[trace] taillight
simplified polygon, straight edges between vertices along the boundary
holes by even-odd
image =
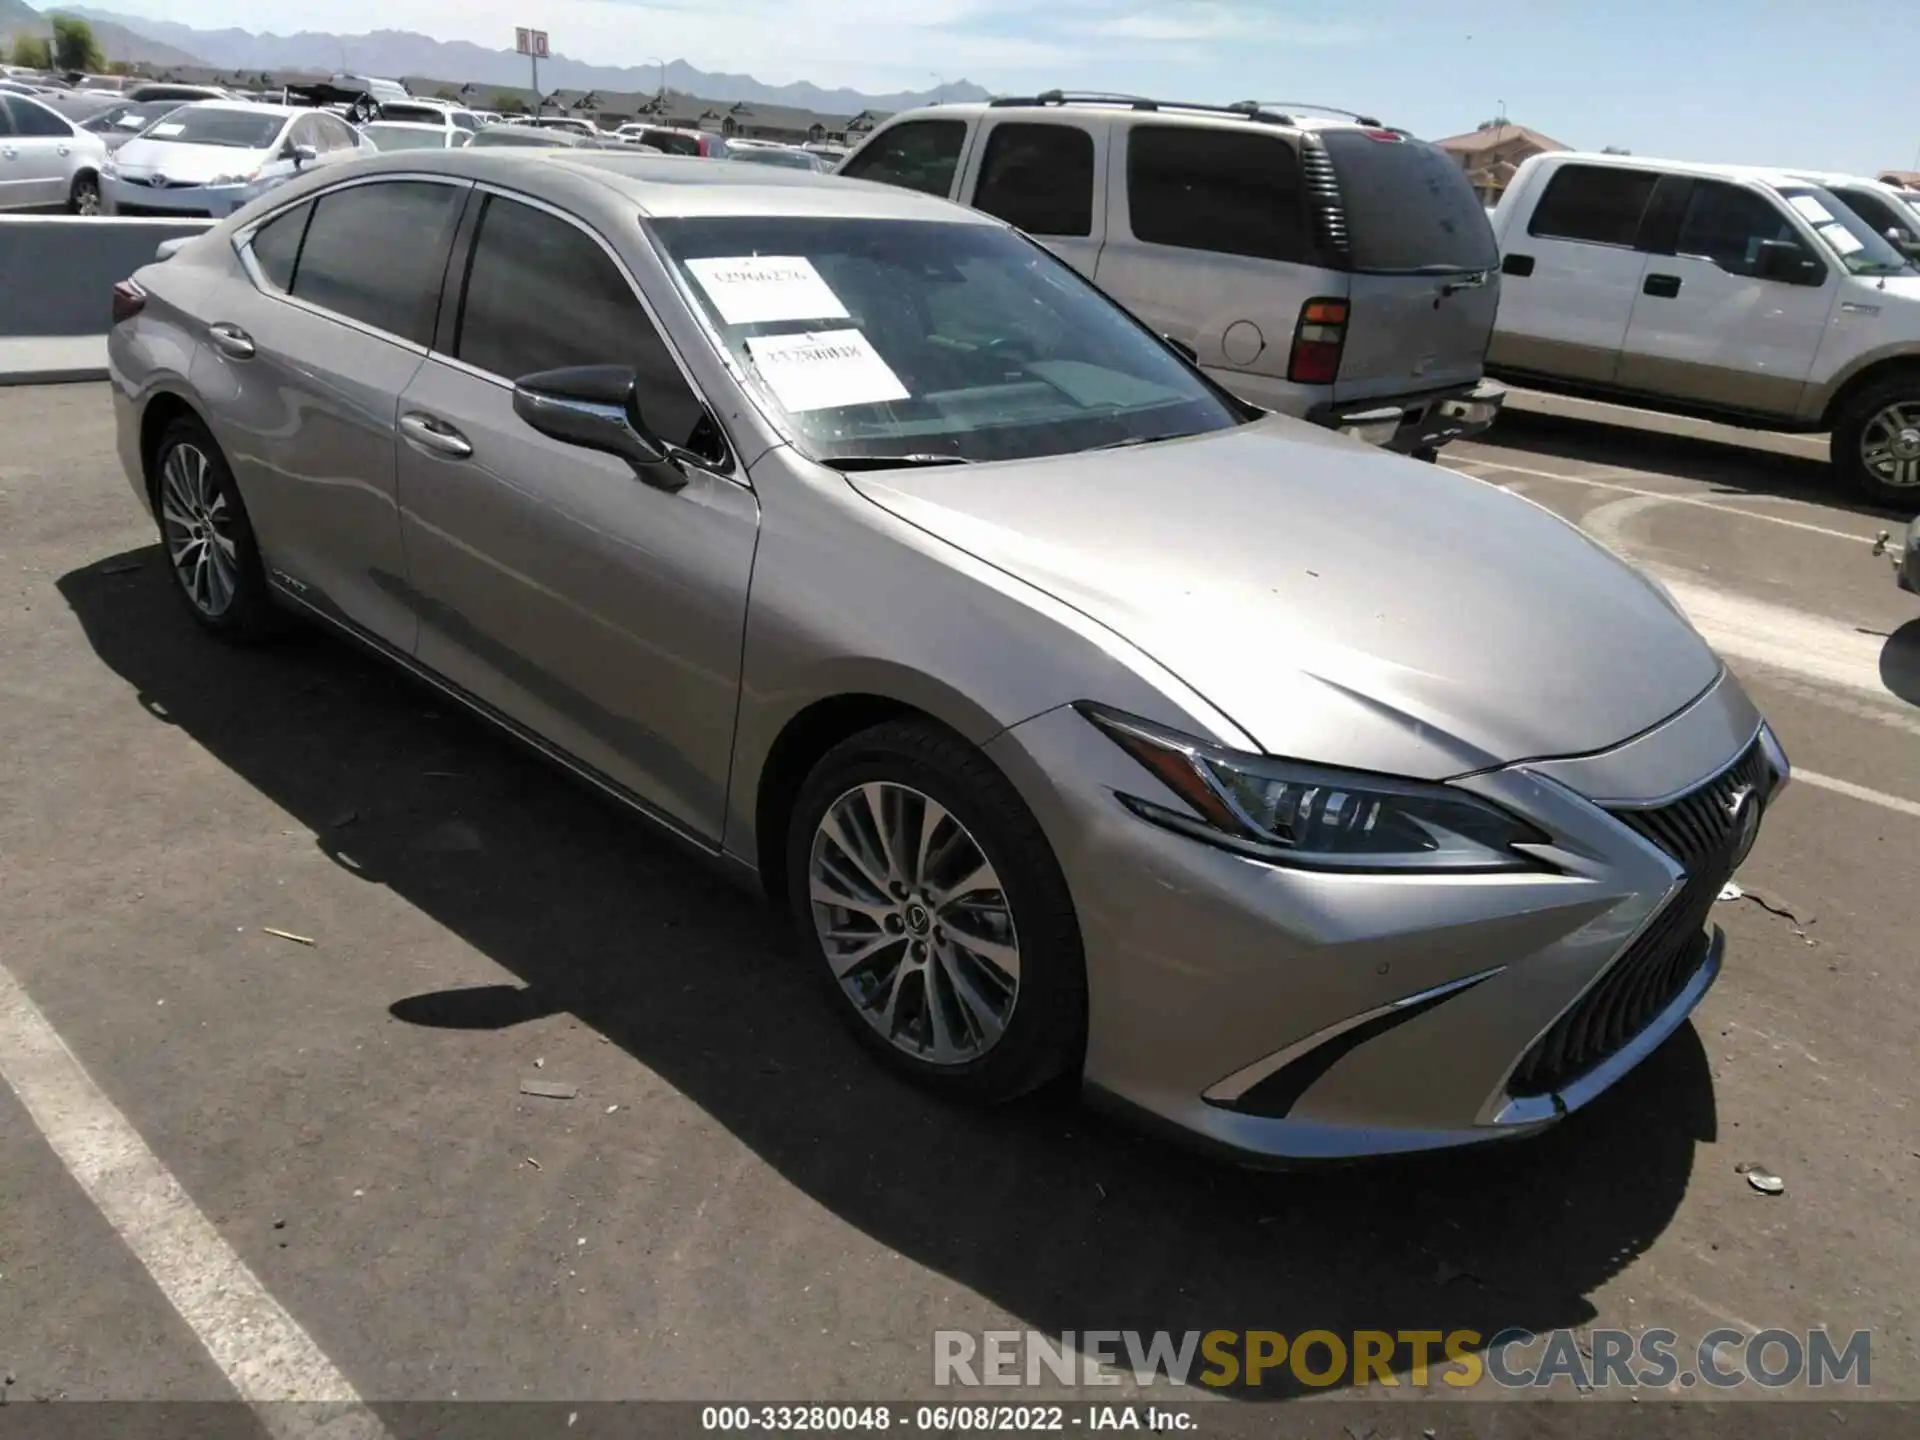
[[[1316,298],[1308,300],[1301,308],[1289,360],[1287,377],[1290,382],[1308,384],[1331,384],[1337,379],[1349,315],[1349,303],[1342,299]]]
[[[142,313],[148,293],[136,282],[131,279],[125,279],[112,286],[112,321],[116,324],[126,321]]]

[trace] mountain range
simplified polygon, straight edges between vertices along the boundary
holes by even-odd
[[[90,18],[90,24],[105,56],[109,61],[145,62],[162,66],[182,65],[199,63],[193,52],[180,49],[132,30],[112,17]],[[43,13],[21,0],[0,0],[0,42],[10,42],[15,35],[49,36],[51,32],[50,13]]]
[[[463,41],[443,41],[412,31],[384,30],[358,35],[303,31],[288,35],[256,34],[240,29],[200,30],[177,22],[125,15],[84,5],[58,4],[48,8],[88,19],[110,59],[148,59],[147,54],[122,53],[106,40],[109,31],[135,47],[142,43],[171,53],[155,63],[177,65],[198,63],[212,68],[247,73],[288,70],[353,73],[518,87],[528,84],[529,66],[524,56]],[[793,106],[827,114],[898,110],[937,102],[988,99],[989,91],[962,79],[927,91],[875,95],[844,88],[829,89],[805,82],[771,86],[744,74],[705,72],[682,60],[665,65],[666,88],[706,99]],[[541,88],[636,92],[651,92],[662,84],[661,66],[601,66],[557,53],[539,64]],[[12,11],[26,8],[22,0],[0,0],[0,33],[6,33]]]

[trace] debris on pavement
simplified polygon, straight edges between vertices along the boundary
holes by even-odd
[[[262,925],[261,931],[266,934],[308,947],[313,947],[318,944],[315,939],[276,928]]]
[[[1748,1162],[1743,1162],[1743,1167],[1739,1167],[1753,1189],[1763,1194],[1776,1195],[1784,1192],[1784,1180],[1762,1166]]]
[[[538,1171],[542,1169],[540,1162],[530,1156],[525,1158],[525,1164],[534,1170]]]
[[[1748,900],[1770,913],[1787,920],[1797,936],[1810,947],[1816,943],[1804,928],[1815,923],[1815,917],[1809,909],[1757,887],[1744,887],[1729,880],[1722,888],[1717,898],[1724,902]]]
[[[576,1098],[579,1092],[577,1085],[529,1077],[520,1082],[520,1093],[524,1095],[546,1098],[569,1100]]]

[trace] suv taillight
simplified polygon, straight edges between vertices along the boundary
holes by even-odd
[[[130,278],[116,283],[112,288],[112,322],[117,324],[135,317],[143,310],[147,294],[139,284]]]
[[[1302,305],[1289,358],[1287,377],[1290,382],[1306,384],[1331,384],[1337,379],[1349,315],[1349,304],[1344,299],[1314,298]]]

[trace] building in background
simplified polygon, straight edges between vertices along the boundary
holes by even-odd
[[[1467,173],[1470,182],[1486,206],[1495,204],[1520,165],[1532,156],[1571,148],[1536,131],[1501,119],[1484,122],[1473,131],[1434,142],[1442,149],[1453,155]]]

